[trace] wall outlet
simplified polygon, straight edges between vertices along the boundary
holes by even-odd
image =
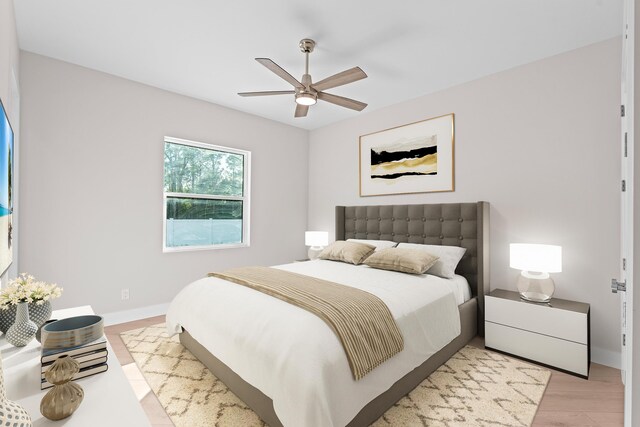
[[[121,290],[121,300],[129,300],[129,289],[127,288],[125,288]]]

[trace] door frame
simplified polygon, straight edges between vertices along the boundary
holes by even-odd
[[[640,361],[633,359],[633,354],[640,354],[638,347],[640,339],[636,340],[634,334],[640,332],[640,316],[634,316],[634,307],[640,307],[634,292],[634,267],[640,268],[640,248],[635,252],[636,242],[639,242],[640,222],[634,216],[634,210],[640,211],[636,204],[640,201],[640,197],[635,197],[635,189],[640,187],[634,172],[634,165],[638,160],[634,151],[634,131],[636,122],[640,123],[640,118],[635,113],[635,80],[640,81],[640,71],[637,76],[635,68],[636,47],[640,47],[640,41],[636,44],[635,22],[640,22],[640,8],[636,9],[634,0],[624,0],[624,9],[622,48],[622,59],[621,103],[624,109],[621,119],[621,177],[624,181],[621,196],[621,255],[622,259],[621,272],[621,280],[626,281],[626,290],[623,294],[623,316],[625,320],[624,341],[622,348],[622,368],[625,372],[624,379],[624,425],[628,427],[640,424],[640,393],[634,393],[632,383],[640,384]]]

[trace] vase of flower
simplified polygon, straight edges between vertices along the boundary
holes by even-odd
[[[6,394],[2,364],[2,358],[0,358],[0,426],[32,427],[32,422],[30,416],[21,405],[7,399]]]
[[[0,331],[6,335],[7,331],[15,321],[16,309],[16,305],[7,304],[5,307],[4,305],[1,311],[0,309]]]
[[[35,323],[37,327],[41,327],[45,322],[51,318],[52,312],[52,308],[50,300],[40,300],[29,303],[29,316],[31,320]]]
[[[29,317],[29,308],[27,302],[19,302],[16,311],[16,319],[14,323],[7,332],[6,336],[7,342],[17,347],[21,347],[26,345],[35,337],[38,327]]]
[[[43,325],[51,316],[52,310],[51,299],[57,298],[62,294],[62,289],[56,285],[34,280],[36,279],[32,276],[25,273],[11,281],[0,293],[0,331],[6,334],[8,330],[15,321],[17,304],[20,302],[27,302],[29,306],[29,315],[31,320],[39,327]]]
[[[42,301],[35,301],[28,304],[29,308],[29,317],[39,328],[43,325],[51,318],[52,310],[51,301]],[[16,305],[9,305],[5,308],[0,310],[0,332],[6,334],[8,330],[15,321],[16,313]]]

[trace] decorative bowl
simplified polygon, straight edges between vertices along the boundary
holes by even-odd
[[[38,343],[42,343],[42,329],[44,325],[57,321],[59,319],[52,319],[45,321],[45,323],[39,327],[36,333],[36,335],[35,337],[38,342]]]
[[[102,317],[97,315],[84,315],[58,320],[47,324],[42,327],[42,345],[43,349],[55,349],[81,346],[96,340],[104,335],[104,322]]]

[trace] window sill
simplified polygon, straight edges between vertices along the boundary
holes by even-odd
[[[196,251],[211,250],[229,249],[238,248],[245,248],[251,245],[248,243],[242,243],[238,244],[222,244],[218,245],[196,246],[190,246],[168,247],[163,247],[163,253],[184,252]]]

